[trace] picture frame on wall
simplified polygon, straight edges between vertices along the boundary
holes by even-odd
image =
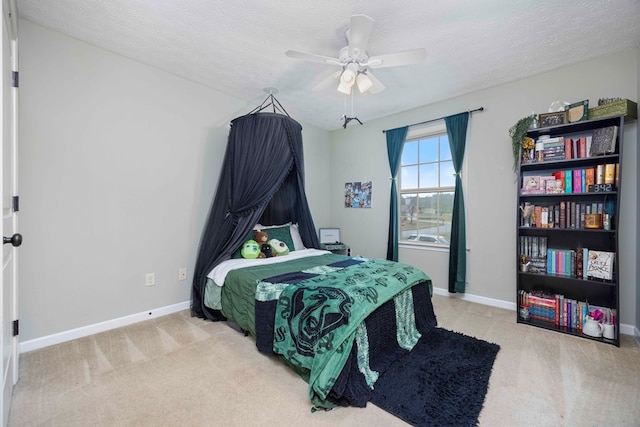
[[[372,181],[364,181],[360,182],[349,182],[345,183],[344,202],[345,208],[371,208],[372,185]]]

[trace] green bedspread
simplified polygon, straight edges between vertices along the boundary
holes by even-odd
[[[228,273],[225,279],[225,285],[221,290],[222,314],[237,323],[239,327],[255,336],[256,332],[255,323],[255,293],[258,282],[265,278],[306,269],[343,260],[347,257],[334,254],[321,255],[289,260],[283,263],[268,264],[233,270]],[[212,283],[211,286],[218,286]]]
[[[409,294],[412,286],[429,281],[428,276],[418,269],[405,264],[378,259],[374,259],[344,268],[319,267],[305,270],[305,273],[319,273],[312,277],[286,287],[280,292],[275,315],[275,330],[274,351],[284,356],[291,364],[308,370],[310,398],[316,407],[335,407],[327,398],[350,353],[357,335],[367,332],[361,327],[365,318],[386,302],[397,296],[396,304],[412,304]],[[421,336],[415,329],[406,333],[411,349]],[[406,322],[409,328],[415,328],[415,322]],[[413,306],[403,312],[413,314]]]
[[[427,299],[431,292],[431,281],[427,275],[412,266],[380,259],[354,259],[333,253],[290,260],[286,262],[248,267],[230,271],[221,290],[222,314],[256,338],[259,351],[270,351],[273,342],[273,352],[281,355],[309,384],[309,395],[315,408],[329,408],[334,406],[335,388],[345,380],[341,375],[346,362],[352,367],[352,350],[357,352],[357,368],[371,389],[379,373],[369,368],[369,344],[374,343],[378,352],[379,328],[368,331],[364,320],[387,302],[395,308],[394,334],[393,345],[409,352],[421,336],[416,324],[411,288],[419,284],[428,284]],[[427,304],[421,303],[421,320],[424,306],[428,308],[429,325],[436,323],[429,300]],[[377,325],[387,325],[386,320],[379,324],[378,316],[373,316]]]

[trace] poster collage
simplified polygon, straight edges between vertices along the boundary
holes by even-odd
[[[371,208],[371,203],[372,185],[371,181],[366,181],[362,182],[349,182],[345,183],[345,196],[344,200],[345,208]]]

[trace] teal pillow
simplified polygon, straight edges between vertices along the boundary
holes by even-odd
[[[242,241],[240,245],[237,249],[232,255],[231,258],[236,259],[243,258],[241,254],[241,251],[243,246],[246,241],[255,239],[254,238],[254,232],[255,230],[251,229],[253,230],[250,230]]]
[[[288,247],[291,252],[295,249],[291,235],[290,230],[290,225],[285,226],[270,228],[262,228],[262,231],[267,232],[269,240],[273,239],[277,239],[285,243]]]

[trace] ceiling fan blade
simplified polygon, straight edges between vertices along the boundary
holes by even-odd
[[[366,51],[373,26],[374,20],[366,15],[354,15],[353,14],[348,32],[348,38],[349,46],[348,50],[349,56],[353,59],[363,59],[366,55]]]
[[[396,66],[408,65],[422,62],[427,56],[425,48],[419,48],[402,52],[388,54],[375,56],[370,57],[367,62],[362,65],[372,68],[380,68]]]
[[[322,80],[312,88],[312,91],[321,91],[330,87],[334,88],[339,81],[342,70],[340,70],[333,73],[327,77]]]
[[[372,71],[367,71],[367,75],[372,82],[373,83],[371,87],[368,91],[369,93],[374,94],[378,93],[382,91],[387,87],[370,72]]]
[[[342,64],[339,59],[325,56],[308,53],[291,50],[285,51],[285,55],[292,58],[299,59],[327,64],[342,66]]]

